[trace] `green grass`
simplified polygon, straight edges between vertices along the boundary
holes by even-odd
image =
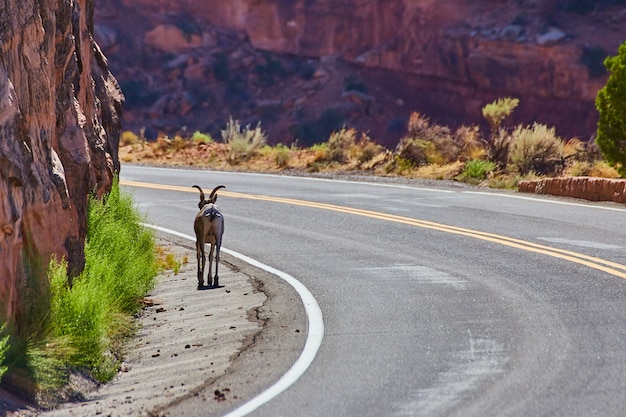
[[[495,170],[496,164],[492,162],[478,159],[474,159],[466,162],[464,169],[458,179],[471,183],[475,183],[476,184],[487,178],[489,174]]]
[[[3,364],[6,362],[6,353],[10,346],[9,343],[9,335],[4,335],[0,340],[0,380],[9,368]],[[0,326],[0,335],[4,334],[6,329],[6,323]]]
[[[84,271],[69,284],[67,276],[67,263],[52,258],[48,269],[46,290],[33,291],[34,296],[28,300],[31,316],[29,325],[13,333],[11,344],[16,346],[7,355],[9,366],[9,376],[13,373],[13,380],[30,381],[26,386],[44,396],[51,395],[68,381],[70,373],[75,370],[87,371],[99,381],[107,381],[115,377],[121,357],[123,342],[135,329],[132,318],[141,308],[141,298],[154,286],[157,273],[154,236],[141,225],[142,218],[135,208],[131,196],[121,192],[116,180],[111,192],[100,201],[92,198],[89,203],[88,230],[85,247],[86,263]],[[0,360],[2,356],[2,345],[0,341]]]

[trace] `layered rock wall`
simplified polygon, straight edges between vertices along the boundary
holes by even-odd
[[[50,258],[66,259],[72,276],[77,274],[84,268],[84,245],[88,196],[95,191],[99,196],[110,188],[114,174],[119,170],[117,151],[120,129],[120,116],[123,97],[117,83],[108,70],[108,62],[93,39],[93,0],[5,0],[0,3],[0,48],[0,321],[14,319],[20,312],[20,298],[27,285],[42,285]]]
[[[316,0],[237,0],[225,2],[218,0],[119,0],[126,6],[164,16],[175,13],[191,21],[202,21],[246,33],[255,48],[307,57],[335,56],[365,68],[384,71],[388,74],[404,74],[406,88],[414,91],[431,109],[435,118],[447,114],[464,122],[481,121],[480,108],[497,97],[512,96],[522,99],[515,120],[529,124],[535,121],[555,126],[565,136],[581,135],[585,140],[594,132],[597,119],[594,104],[596,93],[605,83],[605,77],[592,75],[583,61],[585,50],[613,52],[626,37],[626,10],[607,11],[608,21],[599,15],[585,17],[570,13],[555,14],[554,1],[460,0],[443,2],[431,0]]]

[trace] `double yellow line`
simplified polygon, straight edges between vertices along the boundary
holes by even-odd
[[[222,190],[219,194],[226,197],[244,199],[267,201],[326,210],[361,216],[428,229],[469,237],[510,247],[553,257],[572,262],[605,272],[611,275],[626,279],[626,266],[621,264],[575,252],[555,248],[505,236],[469,229],[446,225],[438,223],[378,212],[323,203],[294,199],[239,193]],[[132,181],[121,180],[120,184],[126,186],[183,192],[198,193],[193,188]]]

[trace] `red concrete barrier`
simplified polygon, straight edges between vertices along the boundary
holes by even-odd
[[[594,201],[612,201],[620,203],[626,203],[626,179],[612,179],[592,177],[565,177],[563,178],[547,178],[534,181],[524,180],[519,182],[519,192],[554,195],[578,198]]]

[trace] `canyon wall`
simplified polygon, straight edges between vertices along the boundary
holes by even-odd
[[[202,28],[207,24],[243,33],[253,47],[260,50],[314,59],[333,57],[363,69],[360,76],[368,85],[368,93],[386,107],[381,112],[390,116],[377,121],[385,124],[398,115],[406,116],[407,108],[421,111],[445,123],[476,123],[482,121],[481,109],[486,103],[503,96],[518,97],[521,101],[512,122],[528,124],[536,121],[557,127],[557,132],[566,137],[577,136],[587,139],[594,133],[597,119],[594,103],[597,92],[607,81],[601,63],[604,56],[616,53],[618,45],[626,39],[626,6],[598,7],[590,14],[582,15],[557,9],[553,0],[460,0],[443,2],[431,0],[316,0],[229,0],[107,0],[103,2],[144,13],[145,19],[140,23],[150,35],[137,35],[133,42],[143,42],[142,53],[150,54],[157,50],[181,54],[200,48],[213,48]],[[378,98],[386,92],[396,96],[395,102]],[[390,109],[387,103],[396,103],[405,109]],[[112,54],[123,53],[124,46]],[[154,68],[143,68],[148,72],[155,72]],[[230,55],[231,63],[238,58]]]
[[[14,319],[20,312],[22,293],[34,285],[44,285],[46,270],[51,257],[67,260],[70,276],[76,276],[84,267],[84,246],[88,197],[93,192],[101,195],[110,188],[114,174],[120,169],[117,154],[123,96],[116,81],[109,72],[107,61],[92,37],[94,0],[4,0],[0,5],[0,29],[0,321]]]

